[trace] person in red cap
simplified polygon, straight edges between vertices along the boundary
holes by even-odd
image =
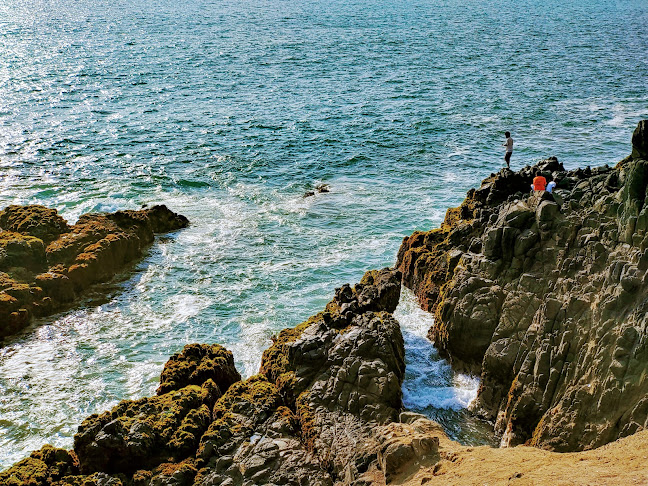
[[[546,189],[547,182],[545,178],[539,173],[538,172],[533,180],[533,184],[531,186],[532,190],[537,191],[545,191]]]

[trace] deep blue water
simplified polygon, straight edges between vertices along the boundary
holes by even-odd
[[[78,423],[90,413],[104,410],[122,399],[152,394],[165,359],[188,342],[219,342],[233,350],[241,372],[253,375],[270,335],[319,311],[340,284],[357,281],[365,270],[393,264],[402,236],[439,225],[447,207],[459,204],[468,189],[502,166],[503,131],[510,130],[515,141],[514,169],[554,154],[568,167],[613,164],[630,152],[630,135],[638,120],[648,117],[648,5],[645,0],[501,1],[324,1],[85,0],[4,0],[0,5],[0,205],[39,203],[57,208],[72,223],[82,212],[137,208],[143,204],[164,203],[191,218],[192,227],[156,242],[137,269],[109,287],[109,297],[47,320],[10,342],[0,353],[0,469],[47,442],[69,447]],[[419,332],[421,318],[402,315],[410,349],[406,401],[412,408],[440,416],[467,403],[460,390],[474,389],[434,361]],[[302,193],[320,183],[331,184],[331,193],[304,199]],[[455,414],[447,427],[453,434],[461,417]],[[427,377],[427,386],[411,386]]]

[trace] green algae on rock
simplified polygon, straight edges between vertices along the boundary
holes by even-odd
[[[94,472],[119,473],[132,473],[137,469],[149,469],[169,460],[178,461],[184,459],[195,450],[202,435],[207,429],[211,420],[211,413],[209,405],[215,402],[214,392],[215,387],[188,386],[159,396],[123,401],[110,411],[99,415],[93,415],[84,420],[75,436],[74,449],[78,457],[81,471],[87,474]]]
[[[0,483],[4,486],[44,486],[54,484],[73,484],[62,482],[63,478],[79,474],[78,462],[74,453],[63,449],[57,449],[49,445],[45,445],[40,450],[32,452],[29,457],[20,461],[10,468],[4,471],[0,472]]]
[[[189,345],[169,360],[162,373],[158,395],[137,400],[124,400],[110,411],[88,417],[81,425],[75,437],[74,448],[63,462],[65,476],[34,456],[17,464],[3,474],[11,474],[17,486],[28,485],[195,486],[255,484],[331,486],[349,478],[358,478],[371,467],[378,467],[378,454],[388,447],[395,448],[393,441],[387,444],[384,426],[397,419],[402,406],[401,387],[405,368],[403,342],[398,324],[391,315],[398,302],[400,290],[400,272],[390,269],[367,273],[359,284],[340,287],[325,310],[292,330],[283,330],[263,359],[261,373],[242,381],[234,367],[232,354],[218,345]],[[388,453],[392,465],[396,455]]]
[[[160,384],[156,392],[159,395],[175,390],[190,384],[201,386],[210,378],[217,385],[222,394],[234,383],[240,381],[241,377],[235,367],[233,355],[230,351],[217,344],[211,345],[190,344],[185,346],[182,352],[172,356],[165,365],[160,378]]]
[[[0,212],[0,339],[14,334],[27,326],[33,316],[45,316],[69,306],[79,294],[93,284],[109,280],[127,264],[140,256],[144,248],[153,241],[154,233],[166,232],[186,227],[189,220],[161,205],[138,211],[119,211],[109,214],[86,214],[81,216],[76,224],[71,226],[54,210],[37,205],[21,206],[13,205]]]

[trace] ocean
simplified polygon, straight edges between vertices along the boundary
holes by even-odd
[[[0,5],[0,208],[10,204],[41,204],[56,208],[72,224],[84,212],[139,208],[144,204],[163,203],[191,220],[189,229],[160,237],[139,263],[112,282],[89,293],[80,307],[40,321],[0,349],[0,470],[47,443],[70,448],[77,425],[89,414],[106,410],[123,399],[152,395],[165,360],[189,342],[220,343],[233,351],[238,368],[245,377],[255,374],[271,335],[320,311],[341,284],[357,282],[366,270],[393,265],[403,236],[439,226],[448,207],[456,206],[480,180],[503,167],[503,132],[509,129],[516,144],[511,165],[515,169],[554,155],[567,167],[613,165],[630,152],[630,136],[639,119],[648,118],[648,2],[644,0],[555,1],[415,0],[410,1],[146,0],[4,0]],[[418,309],[412,294],[405,291],[397,313],[407,341],[408,372],[404,389],[405,405],[440,420],[451,436],[467,443],[490,443],[488,427],[473,420],[464,409],[476,393],[479,378],[455,375],[424,337],[432,318]],[[302,197],[319,184],[328,184],[331,192]]]

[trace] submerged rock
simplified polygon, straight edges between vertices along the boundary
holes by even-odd
[[[315,188],[315,190],[310,190],[305,192],[303,196],[304,198],[313,196],[317,193],[326,193],[330,192],[330,185],[328,184],[318,184]]]
[[[50,314],[70,305],[79,295],[92,284],[109,280],[127,264],[140,256],[143,249],[153,241],[154,233],[166,232],[186,227],[189,220],[161,205],[138,211],[118,211],[114,213],[82,215],[76,225],[70,226],[55,210],[36,205],[26,206],[9,206],[0,212],[0,339],[15,333],[27,326],[33,316],[42,316]]]
[[[449,210],[441,228],[427,233],[418,232],[405,239],[399,253],[399,267],[403,272],[403,282],[415,291],[423,307],[435,313],[435,326],[429,331],[438,348],[457,368],[481,375],[482,384],[472,410],[495,422],[504,446],[525,443],[561,451],[591,449],[648,427],[648,346],[645,302],[648,297],[648,221],[646,201],[648,186],[648,160],[643,159],[641,144],[646,122],[641,122],[633,138],[633,156],[614,169],[607,167],[568,171],[551,159],[515,173],[505,169],[485,180],[479,189],[470,191],[460,207]],[[533,176],[538,172],[558,182],[555,192],[529,194],[528,187]]]

